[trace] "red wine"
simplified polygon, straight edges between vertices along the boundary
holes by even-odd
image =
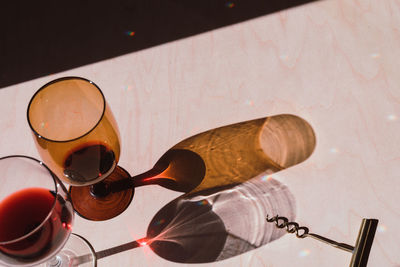
[[[10,195],[0,202],[0,256],[3,261],[10,263],[32,263],[44,258],[63,245],[71,231],[71,226],[73,217],[71,204],[59,196],[56,197],[55,193],[43,188],[26,188]]]
[[[86,144],[72,151],[66,158],[64,162],[64,174],[69,178],[77,182],[82,182],[86,183],[96,179],[100,176],[106,174],[112,170],[115,164],[115,156],[113,151],[109,149],[105,146],[100,144]]]

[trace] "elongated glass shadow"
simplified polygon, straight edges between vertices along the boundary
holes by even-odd
[[[295,216],[295,204],[294,198],[287,187],[263,173],[244,183],[205,190],[188,194],[174,200],[161,209],[155,216],[149,225],[147,235],[148,243],[156,254],[170,261],[184,263],[205,263],[223,260],[260,247],[277,239],[286,233],[265,220],[265,214],[272,212],[286,214],[292,220]]]
[[[169,189],[186,193],[199,191],[207,189],[243,183],[262,173],[271,174],[299,163],[308,158],[314,150],[316,142],[314,133],[310,125],[304,120],[294,115],[284,114],[233,124],[207,131],[188,138],[175,145],[165,153],[149,171],[132,177],[124,170],[125,177],[111,182],[103,181],[94,186],[76,187],[69,193],[75,198],[74,207],[79,214],[94,214],[93,218],[104,220],[115,216],[115,208],[107,212],[104,207],[111,206],[107,203],[114,200],[113,194],[129,189],[145,185],[157,184]],[[78,200],[81,195],[83,200]]]
[[[311,126],[303,119],[297,116],[289,114],[283,114],[239,123],[218,128],[204,132],[184,140],[173,147],[173,149],[186,149],[195,152],[203,159],[206,170],[204,177],[197,186],[193,188],[193,192],[211,188],[241,183],[253,178],[261,173],[271,174],[303,162],[311,155],[315,148],[316,140],[314,132]],[[185,179],[192,179],[188,175]]]
[[[314,150],[316,142],[314,133],[311,127],[305,120],[291,114],[284,114],[226,126],[196,135],[177,144],[172,148],[189,149],[198,154],[204,161],[206,168],[205,176],[199,185],[189,193],[173,201],[162,209],[153,219],[148,229],[148,237],[151,241],[150,245],[154,252],[170,261],[186,263],[203,263],[221,260],[235,256],[268,243],[283,235],[283,231],[278,231],[266,223],[264,216],[270,212],[279,212],[288,216],[291,220],[295,218],[295,201],[288,188],[268,176],[273,173],[300,163],[309,157]]]

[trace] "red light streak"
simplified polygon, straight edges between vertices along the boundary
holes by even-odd
[[[68,224],[64,222],[63,221],[62,225],[65,229],[69,230],[72,229],[72,225],[70,224]]]
[[[146,178],[142,180],[145,182],[159,179],[159,177],[149,177],[151,178]]]
[[[168,169],[167,170],[160,174],[156,176],[152,177],[150,177],[143,179],[143,182],[147,182],[155,180],[163,179],[167,179],[175,181],[177,180],[173,178],[168,176],[166,172]]]
[[[145,238],[143,238],[136,241],[141,245],[139,246],[144,246],[148,245],[148,240]]]

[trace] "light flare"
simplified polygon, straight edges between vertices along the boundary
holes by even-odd
[[[380,58],[381,54],[380,56],[380,53],[373,53],[369,56],[371,56],[371,58],[377,59],[375,58]]]
[[[381,224],[379,225],[377,230],[379,231],[377,232],[383,233],[387,231],[387,227],[385,225]]]
[[[127,86],[122,89],[126,92],[128,92],[132,90],[132,86]]]
[[[304,257],[308,256],[311,252],[310,250],[306,249],[303,250],[299,252],[299,257]]]
[[[390,121],[396,121],[397,120],[397,116],[393,114],[391,114],[387,116],[387,119]]]
[[[339,149],[335,148],[331,148],[330,151],[333,155],[334,154],[339,153]]]
[[[204,200],[201,200],[195,203],[199,206],[205,206],[209,204],[209,203],[206,199],[202,199]]]
[[[246,105],[253,106],[254,104],[253,100],[246,100],[245,103]]]
[[[269,181],[273,178],[269,175],[264,175],[261,179],[261,180],[267,182],[265,181]]]

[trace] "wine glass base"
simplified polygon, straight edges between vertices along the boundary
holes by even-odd
[[[74,208],[78,215],[88,220],[99,221],[107,220],[115,217],[123,212],[129,206],[134,194],[134,187],[119,192],[109,193],[104,196],[96,196],[93,194],[91,186],[70,186],[69,191]],[[128,172],[121,167],[116,166],[113,172],[105,179],[102,182],[106,184],[131,177]]]
[[[93,267],[97,267],[97,259],[96,254],[93,248],[89,242],[84,238],[79,235],[72,233],[69,238],[67,242],[61,251],[55,256],[50,260],[38,266],[43,267],[68,267],[72,266]]]

